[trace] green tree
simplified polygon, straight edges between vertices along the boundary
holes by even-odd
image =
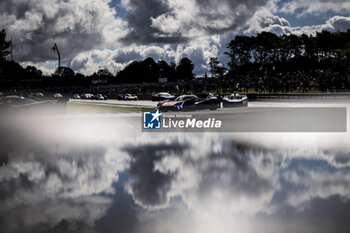
[[[161,59],[158,63],[159,73],[160,77],[169,79],[167,80],[170,81],[176,81],[177,77],[176,70],[176,64],[174,65],[169,65],[166,61],[162,60]]]
[[[52,76],[53,80],[52,84],[55,85],[61,85],[65,86],[70,85],[74,85],[76,80],[74,71],[69,67],[65,67],[61,66],[62,67],[57,68],[53,75]]]
[[[256,40],[255,56],[254,57],[257,63],[258,63],[263,66],[264,69],[268,63],[276,62],[277,58],[277,53],[278,55],[277,49],[279,42],[279,37],[273,33],[269,32],[262,32],[257,35]]]
[[[65,67],[61,66],[62,67],[57,68],[54,74],[52,75],[59,78],[65,78],[74,77],[75,75],[74,71],[69,67]]]
[[[256,48],[256,38],[254,37],[242,36],[236,36],[235,39],[230,42],[227,46],[227,47],[230,51],[224,53],[229,56],[231,60],[228,64],[229,68],[230,68],[231,72],[240,73],[245,72],[249,70],[249,66],[251,63],[253,50]]]
[[[189,80],[193,79],[194,75],[193,76],[194,65],[190,59],[186,57],[185,57],[181,59],[177,67],[176,68],[177,71],[180,79],[185,80]]]
[[[154,82],[158,82],[159,74],[159,69],[157,64],[152,57],[147,57],[141,64],[142,74],[140,77],[143,83],[144,82],[149,82],[147,83]]]

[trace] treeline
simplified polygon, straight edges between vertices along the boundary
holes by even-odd
[[[147,83],[151,83],[158,82],[160,78],[166,78],[170,82],[182,80],[190,80],[194,78],[193,69],[194,69],[194,65],[190,59],[183,57],[177,66],[174,62],[170,62],[170,66],[165,60],[161,60],[156,63],[152,58],[147,58],[142,61],[134,61],[128,65],[122,70],[117,73],[117,78],[118,82],[125,83],[140,83],[144,82]]]
[[[346,32],[337,32],[333,33],[326,31],[319,32],[314,35],[304,35],[298,36],[294,34],[278,36],[269,32],[263,32],[253,36],[236,36],[227,46],[226,55],[230,58],[226,68],[216,57],[210,58],[209,65],[211,74],[209,78],[205,73],[205,80],[212,78],[217,84],[223,81],[229,82],[231,86],[237,86],[238,88],[274,91],[286,91],[311,88],[315,90],[327,91],[329,89],[346,89],[350,87],[349,81],[350,73],[350,29]],[[32,66],[24,68],[16,62],[7,60],[10,53],[11,43],[6,40],[6,30],[0,30],[0,81],[1,87],[26,87],[85,86],[109,84],[140,83],[157,83],[161,80],[170,82],[189,81],[194,78],[194,65],[191,60],[185,57],[180,60],[178,64],[171,62],[170,64],[163,60],[157,61],[150,57],[140,61],[134,61],[114,75],[106,69],[102,69],[89,76],[74,72],[70,67],[60,67],[51,76],[46,76],[39,70]]]
[[[160,78],[162,78],[169,82],[184,80],[190,80],[194,78],[193,69],[194,71],[194,65],[191,60],[185,57],[180,60],[178,64],[171,62],[169,65],[166,61],[162,60],[155,62],[153,58],[147,58],[142,61],[134,61],[129,64],[123,69],[116,74],[113,74],[106,69],[101,69],[91,75],[86,76],[86,75],[80,73],[76,73],[69,67],[59,67],[52,75],[48,76],[43,75],[42,71],[33,66],[28,66],[25,68],[16,62],[5,59],[10,55],[11,42],[6,40],[6,33],[4,29],[0,31],[0,83],[2,88],[11,87],[20,87],[73,86],[84,86],[110,84],[133,83],[158,83]]]
[[[259,74],[284,73],[288,72],[307,71],[319,69],[332,69],[341,72],[349,71],[350,65],[350,29],[346,32],[338,32],[332,33],[328,31],[317,32],[315,36],[309,35],[305,35],[298,36],[294,34],[278,36],[270,32],[263,32],[255,36],[236,36],[227,46],[229,51],[225,53],[231,58],[228,64],[230,72],[229,77],[232,77],[253,72]]]
[[[134,83],[158,83],[160,78],[165,78],[167,82],[173,82],[183,80],[187,81],[194,78],[193,70],[194,66],[189,58],[182,58],[177,66],[174,62],[169,65],[166,61],[161,60],[156,63],[153,58],[147,58],[142,61],[134,61],[125,67],[125,68],[114,75],[106,69],[101,69],[91,75],[86,75],[79,73],[75,73],[70,67],[59,67],[52,75],[48,76],[43,75],[42,71],[33,66],[22,67],[21,65],[14,61],[2,60],[0,67],[0,81],[2,86],[13,86],[17,87],[27,86],[34,87],[57,86],[81,86],[98,85],[111,84]]]

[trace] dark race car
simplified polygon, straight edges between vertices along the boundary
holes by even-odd
[[[163,112],[172,111],[192,111],[201,109],[205,109],[216,110],[220,106],[217,98],[211,98],[201,99],[195,95],[182,95],[178,97],[173,101],[168,100],[162,101],[160,101],[157,106],[159,110]]]
[[[170,94],[166,92],[162,92],[152,95],[152,101],[158,101],[171,100],[175,100],[175,96]]]

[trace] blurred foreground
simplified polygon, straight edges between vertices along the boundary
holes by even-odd
[[[348,133],[175,133],[142,133],[140,129],[140,113],[90,114],[66,114],[60,111],[54,114],[45,108],[38,114],[3,111],[0,118],[0,207],[0,229],[4,232],[145,232],[149,233],[166,232],[248,232],[348,232],[350,211],[350,146]],[[284,103],[254,103],[260,107],[278,107]],[[348,103],[331,103],[321,106],[336,107],[349,107]],[[300,102],[297,107],[305,105]]]

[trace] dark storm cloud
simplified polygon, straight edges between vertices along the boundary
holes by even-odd
[[[126,63],[133,60],[141,60],[142,58],[142,57],[137,51],[131,50],[133,51],[128,51],[124,52],[122,51],[117,54],[114,58],[114,60],[118,63]]]
[[[122,39],[123,42],[128,44],[131,43],[139,43],[143,44],[156,43],[181,43],[186,41],[186,38],[181,35],[177,35],[166,36],[168,35],[159,36],[160,32],[157,28],[151,27],[152,23],[151,18],[155,18],[170,11],[168,4],[161,0],[150,0],[146,1],[140,0],[130,0],[129,3],[133,10],[126,14],[125,18],[127,21],[131,31],[127,36]]]
[[[265,5],[269,0],[195,0],[200,7],[200,15],[204,17],[209,24],[203,27],[209,32],[216,34],[237,29],[239,27],[244,26],[246,22],[250,19],[258,8]],[[228,23],[222,23],[220,26],[216,25],[212,25],[211,22],[220,19],[231,18],[233,14],[233,19]],[[222,10],[220,13],[220,6],[225,5],[230,9],[228,16],[228,11],[223,12]]]
[[[19,4],[13,4],[13,1],[7,0],[5,0],[0,2],[0,8],[2,12],[8,12],[9,14],[13,14],[19,19],[23,18],[26,12],[28,12],[30,9],[30,2],[28,1],[19,2]]]
[[[257,8],[265,5],[268,0],[261,0],[255,1],[251,0],[247,1],[236,0],[232,1],[228,0],[194,0],[199,13],[193,12],[187,12],[193,17],[190,19],[186,18],[185,22],[178,16],[176,10],[177,5],[170,7],[165,1],[159,0],[144,1],[140,0],[130,0],[129,5],[134,9],[125,16],[132,31],[122,40],[126,43],[139,43],[143,44],[156,43],[182,43],[197,35],[190,35],[189,30],[194,29],[204,31],[208,34],[220,34],[237,28],[244,25],[250,17],[252,17]],[[153,20],[163,16],[167,16],[164,18],[173,18],[180,30],[175,32],[170,33],[161,29],[167,28],[166,22],[160,21],[155,26]],[[187,11],[185,2],[184,5],[179,6],[183,11]],[[222,7],[227,10],[222,11]]]
[[[73,2],[61,0],[56,2],[52,2],[40,0],[36,1],[29,1],[23,0],[15,1],[5,0],[0,2],[0,16],[3,20],[0,25],[6,29],[8,36],[13,37],[14,49],[14,58],[18,61],[44,62],[44,61],[56,59],[57,55],[52,49],[54,43],[57,43],[61,53],[62,59],[70,59],[80,52],[95,48],[103,44],[104,40],[101,24],[103,20],[104,8],[99,9],[96,2],[91,3],[89,8],[83,8],[85,2],[81,1],[77,1]]]

